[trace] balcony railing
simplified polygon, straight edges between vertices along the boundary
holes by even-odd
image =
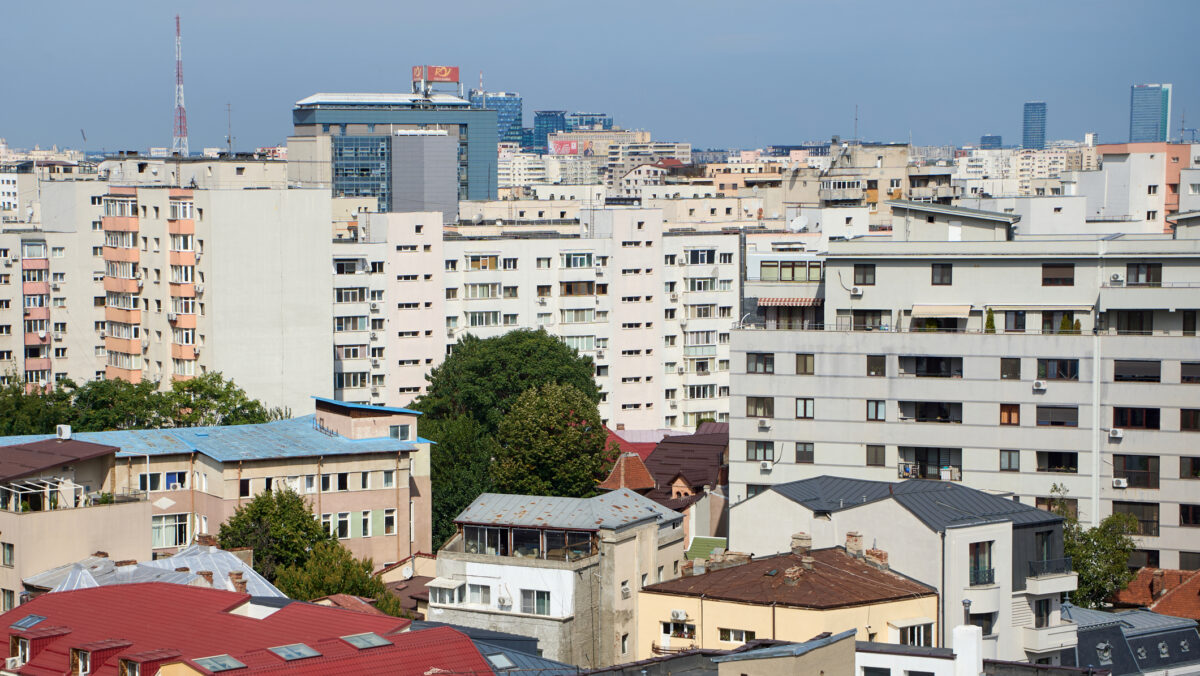
[[[696,645],[690,645],[678,647],[669,647],[663,646],[654,641],[652,644],[652,653],[656,655],[667,655],[685,652],[696,649]]]
[[[1034,578],[1048,576],[1064,575],[1072,572],[1072,559],[1069,557],[1062,558],[1028,562],[1028,577]]]
[[[971,568],[969,577],[971,586],[977,586],[990,585],[995,583],[995,568]]]
[[[926,463],[911,461],[899,461],[898,466],[898,477],[902,479],[909,479],[913,478],[937,480],[962,481],[962,470],[961,465],[940,465],[933,463]]]

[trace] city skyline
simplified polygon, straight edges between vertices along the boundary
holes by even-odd
[[[498,48],[544,5],[528,4],[526,12],[504,12],[484,3],[467,3],[448,16],[441,8],[412,7],[394,21],[381,20],[355,28],[360,37],[331,52],[308,47],[329,42],[329,25],[270,1],[246,6],[181,9],[192,148],[224,146],[227,102],[232,104],[233,133],[238,149],[281,143],[289,131],[289,113],[295,101],[320,91],[405,91],[408,67],[419,62],[460,65],[466,87],[476,86],[481,68],[486,89],[521,92],[529,127],[534,109],[604,110],[628,127],[649,129],[656,139],[689,141],[696,147],[751,147],[854,135],[856,106],[859,138],[930,145],[975,143],[984,132],[1020,138],[1022,103],[1044,99],[1052,111],[1046,139],[1075,138],[1094,130],[1105,140],[1124,140],[1128,127],[1128,88],[1139,82],[1176,82],[1170,134],[1178,135],[1180,113],[1200,109],[1200,94],[1188,84],[1185,21],[1157,22],[1156,16],[1198,14],[1192,3],[1162,2],[1163,12],[1139,13],[1109,2],[1080,13],[1070,6],[1027,5],[1042,18],[1029,24],[1019,6],[994,17],[985,9],[940,2],[924,3],[924,12],[865,22],[860,19],[886,7],[877,2],[854,7],[803,5],[750,12],[714,5],[684,14],[670,7],[637,7],[642,21],[630,23],[621,7],[580,24],[561,14],[568,31],[547,31],[531,48]],[[27,104],[0,112],[0,134],[14,147],[59,145],[96,150],[139,149],[171,145],[175,8],[133,1],[136,11],[122,17],[121,38],[93,43],[105,57],[85,60],[42,49],[38,30],[17,31],[8,41],[14,53],[46,53],[9,73],[7,90],[24,94]],[[64,20],[35,5],[9,8],[12,25],[47,26],[55,19],[58,39],[86,44],[85,36],[115,20],[99,7],[82,5]],[[844,25],[860,34],[852,53],[831,52],[819,34],[797,42],[796,25]],[[581,31],[646,47],[619,51],[610,58],[589,59],[577,49]],[[1057,67],[1048,69],[1044,51],[1015,49],[1020,44],[1055,44],[1054,54],[1082,54],[1075,76],[1056,56]],[[1126,36],[1154,28],[1163,48],[1153,53],[1119,48]],[[655,37],[656,25],[686,37],[684,54]],[[347,14],[378,15],[384,5],[367,0],[347,6]],[[924,85],[912,77],[933,59],[941,77]],[[958,53],[994,54],[990,60],[951,58]],[[412,24],[422,27],[399,43],[393,37]],[[716,82],[728,82],[727,96],[713,88]],[[753,107],[739,99],[753,94]]]

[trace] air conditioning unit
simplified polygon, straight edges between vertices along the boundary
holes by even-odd
[[[168,321],[171,322],[177,321],[178,315],[175,313],[168,313],[167,316]]]
[[[765,471],[769,471],[772,469],[772,465],[770,461],[765,461],[760,461],[759,470]]]
[[[455,334],[456,330],[453,328],[448,328],[446,332],[448,337],[453,337]]]
[[[669,407],[672,409],[677,409],[678,407],[678,402],[674,400],[670,400],[672,401],[669,401]]]
[[[1110,281],[1114,284],[1119,284],[1123,283],[1123,276],[1119,273],[1113,273],[1110,277]]]
[[[380,363],[378,359],[371,359],[371,363],[372,367],[379,367]]]
[[[685,621],[687,618],[687,611],[682,609],[675,609],[671,611],[671,619],[674,621]]]
[[[621,585],[621,595],[623,599],[627,599],[631,597],[631,588],[627,585]]]
[[[688,265],[686,258],[681,258],[677,261],[677,265],[682,267]]]
[[[39,339],[43,339],[44,340],[47,336],[47,332],[44,330],[38,331],[38,335]]]
[[[763,429],[769,428],[769,421],[766,419],[760,419],[758,422],[758,428]]]
[[[169,490],[180,490],[183,488],[180,482],[174,482],[169,485]]]
[[[99,332],[99,337],[101,338],[105,338],[107,337],[107,333],[106,329],[100,329]]]
[[[380,392],[379,388],[377,387],[372,387],[371,390],[371,394],[374,396],[378,396]]]
[[[688,322],[686,318],[684,318],[679,320],[680,327],[686,327]]]
[[[370,310],[374,312],[377,312],[379,308],[378,307],[378,303],[376,302],[371,302],[370,305]]]
[[[20,656],[14,656],[10,657],[7,657],[5,662],[7,671],[14,671],[21,668],[24,663]]]
[[[65,425],[61,424],[56,426],[56,438],[64,440],[70,439],[72,434],[72,429],[70,425]]]
[[[1114,428],[1109,430],[1109,439],[1119,439],[1123,438],[1123,430],[1118,428]]]
[[[548,303],[545,297],[539,297],[537,300],[538,305],[544,306]]]
[[[376,332],[371,332],[369,338],[372,342],[378,340],[378,336]]]
[[[51,289],[55,291],[57,291],[61,288],[59,283],[52,283],[51,285]]]
[[[1114,478],[1112,481],[1113,488],[1122,488],[1120,489],[1128,488],[1128,480],[1125,478]]]
[[[673,291],[670,295],[670,300],[673,302],[677,302],[679,298],[679,297],[678,293],[674,292]]]
[[[204,289],[203,285],[199,284],[195,284],[194,286],[195,294],[200,295],[204,294]]]
[[[1046,390],[1046,385],[1045,381],[1041,380],[1034,380],[1032,386],[1034,391],[1038,391],[1038,390],[1042,391]]]
[[[65,335],[61,332],[55,332],[53,338],[54,342],[59,342],[63,341]]]
[[[510,597],[503,595],[497,596],[497,602],[499,606],[503,607],[507,607],[512,605],[512,601]]]
[[[855,287],[851,287],[850,292],[850,296],[862,296],[862,289],[856,286]]]
[[[602,350],[597,350],[596,353],[596,358],[599,359],[604,359],[605,357],[605,352]]]
[[[686,370],[684,366],[677,366],[676,372],[680,375],[684,374]]]
[[[603,277],[604,273],[603,269],[599,268],[595,268],[595,273],[597,277]]]
[[[144,280],[138,278],[137,282],[137,286],[139,289],[144,287]]]
[[[13,260],[11,259],[5,259],[4,262],[4,266],[7,267],[12,267],[13,265]]]

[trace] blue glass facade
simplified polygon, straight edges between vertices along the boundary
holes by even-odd
[[[1023,139],[1022,148],[1040,150],[1045,148],[1046,118],[1047,107],[1045,102],[1026,102],[1024,106]]]
[[[331,140],[332,154],[333,194],[338,197],[377,196],[379,212],[391,211],[390,189],[391,181],[391,136],[333,136]]]
[[[1000,149],[1002,146],[1002,135],[982,135],[980,141],[980,149]]]
[[[601,113],[593,113],[577,112],[566,115],[566,131],[572,131],[583,128],[597,128],[607,130],[612,130],[614,123],[612,115]]]
[[[498,92],[488,92],[476,89],[470,92],[470,100],[472,108],[496,110],[497,114],[497,128],[499,142],[522,143],[523,108],[523,101],[520,95],[516,93]]]
[[[1130,121],[1129,142],[1162,142],[1168,140],[1170,117],[1170,101],[1172,88],[1170,84],[1143,84],[1131,86]]]
[[[548,136],[553,133],[567,130],[566,111],[536,111],[534,118],[534,141],[533,150],[544,155],[548,149]]]

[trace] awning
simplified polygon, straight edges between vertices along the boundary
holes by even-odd
[[[456,589],[461,587],[466,583],[463,581],[455,580],[448,578],[436,577],[425,584],[429,588]]]
[[[890,620],[886,623],[891,627],[899,628],[915,626],[934,623],[933,618],[923,617],[917,617],[915,618],[909,618],[898,620]]]
[[[1046,305],[1030,304],[989,305],[984,306],[995,311],[1062,311],[1089,312],[1093,309],[1093,305],[1074,305],[1050,304]]]
[[[758,307],[814,307],[823,305],[824,298],[758,298]]]
[[[929,305],[913,304],[911,314],[911,318],[953,318],[964,319],[968,318],[972,307],[971,305]]]

